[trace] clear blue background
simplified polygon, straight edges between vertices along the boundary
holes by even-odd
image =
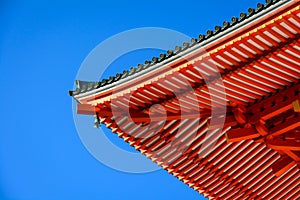
[[[1,0],[0,5],[0,101],[1,120],[0,133],[0,199],[30,200],[65,199],[190,199],[188,200],[204,198],[163,170],[145,174],[129,174],[116,171],[105,166],[92,157],[82,144],[77,134],[72,117],[72,98],[68,96],[68,90],[73,88],[73,82],[80,64],[92,49],[103,40],[115,34],[129,29],[148,26],[169,28],[194,37],[217,25],[221,25],[224,20],[230,20],[233,15],[237,16],[242,11],[246,12],[249,7],[256,7],[257,0],[203,1],[113,1],[109,2],[95,1],[27,1]],[[151,59],[153,55],[150,50],[144,54],[139,54],[135,57],[131,56],[124,64],[113,68],[109,72],[119,72],[128,67],[144,61],[145,57]],[[111,135],[112,140],[124,148],[128,146],[120,139]]]

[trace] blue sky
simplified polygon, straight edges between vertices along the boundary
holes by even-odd
[[[171,199],[202,199],[200,195],[166,172],[162,170],[144,174],[132,174],[117,171],[106,166],[95,159],[85,148],[80,140],[75,127],[72,114],[72,98],[68,96],[68,90],[73,88],[73,83],[79,68],[82,62],[92,49],[102,41],[109,37],[126,30],[141,27],[159,27],[172,29],[193,37],[197,37],[199,33],[203,33],[226,20],[230,20],[233,15],[237,16],[242,11],[246,12],[249,7],[256,7],[257,0],[201,1],[109,1],[105,2],[99,1],[17,1],[1,0],[0,5],[0,86],[1,95],[0,104],[1,115],[0,138],[0,199],[26,200],[75,199],[142,199]],[[119,60],[105,74],[121,72],[128,67],[152,58],[160,52],[156,50],[147,50],[131,54]],[[104,133],[116,144],[126,150],[131,150],[123,141],[108,131]],[[93,118],[90,125],[93,126]]]

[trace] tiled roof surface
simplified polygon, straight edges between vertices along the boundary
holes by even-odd
[[[232,17],[231,22],[225,21],[223,22],[222,26],[217,25],[214,30],[207,30],[207,34],[201,34],[196,38],[192,38],[190,42],[184,42],[182,46],[176,46],[174,50],[169,50],[165,53],[161,53],[159,57],[153,57],[151,61],[147,60],[142,64],[140,64],[136,67],[131,67],[130,70],[124,70],[123,73],[118,73],[114,76],[110,76],[109,79],[103,79],[99,83],[98,81],[94,82],[86,81],[76,80],[77,87],[75,91],[69,91],[69,95],[72,96],[99,88],[103,87],[140,72],[153,66],[156,64],[166,60],[182,52],[186,51],[190,48],[197,44],[203,43],[212,37],[220,34],[230,28],[235,27],[247,19],[250,19],[259,13],[276,4],[283,1],[277,0],[266,0],[265,4],[258,3],[256,9],[252,8],[248,8],[248,13],[241,12],[239,17]]]

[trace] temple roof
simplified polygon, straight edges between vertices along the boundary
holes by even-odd
[[[118,76],[101,82],[77,82],[78,89],[70,94],[78,101],[77,110],[78,114],[87,114],[96,116],[96,127],[100,123],[104,124],[126,142],[193,189],[211,199],[296,199],[300,197],[299,183],[300,171],[299,167],[300,157],[300,57],[300,1],[268,1],[265,5],[259,4],[258,9],[251,10],[233,23],[220,27],[203,37],[200,43],[196,40],[174,51],[171,58],[162,56],[165,60],[159,61],[154,58],[152,64],[144,65]],[[207,53],[203,54],[202,45]]]
[[[75,91],[69,91],[69,96],[75,96],[79,94],[94,90],[114,83],[121,80],[132,76],[138,73],[142,73],[144,71],[149,68],[155,68],[156,65],[164,61],[164,63],[180,54],[180,56],[184,56],[184,54],[189,52],[193,47],[198,46],[198,48],[209,43],[214,42],[220,37],[234,31],[239,28],[248,24],[265,13],[267,13],[283,4],[289,1],[271,0],[267,0],[265,4],[258,3],[256,8],[249,8],[247,13],[241,12],[239,17],[232,17],[231,21],[224,21],[222,25],[216,25],[214,30],[207,30],[206,34],[199,34],[198,38],[192,38],[190,42],[185,42],[180,46],[176,46],[174,50],[169,50],[165,53],[161,53],[159,57],[154,57],[150,60],[144,61],[144,64],[139,64],[135,67],[132,67],[128,70],[124,69],[123,73],[118,73],[115,75],[108,78],[104,78],[100,81],[93,82],[89,81],[76,80],[77,87]]]

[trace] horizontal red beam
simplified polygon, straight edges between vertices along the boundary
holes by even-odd
[[[144,113],[140,113],[130,112],[131,117],[134,122],[139,123],[144,123],[144,122],[148,123],[151,121],[159,121],[168,120],[166,121],[173,120],[179,120],[190,119],[205,118],[210,117],[212,113],[212,111],[208,109],[201,109],[197,112],[198,111],[189,112],[185,112],[173,113],[167,112],[166,115],[156,113],[152,115],[145,115]],[[227,114],[223,112],[225,111],[220,110],[218,111],[214,111],[213,114],[221,114],[219,115]]]
[[[214,114],[218,114],[222,115],[226,114],[222,109],[214,111],[212,111],[209,109],[200,109],[199,111],[185,112],[172,113],[168,111],[167,111],[165,115],[160,113],[155,113],[152,115],[147,114],[141,111],[139,112],[135,110],[129,110],[129,113],[132,120],[133,121],[137,123],[149,123],[152,121],[161,121],[168,120],[166,121],[175,120],[192,119],[201,118],[205,118],[210,117],[212,113]],[[112,117],[113,115],[120,116],[126,114],[126,112],[122,111],[113,111],[109,108],[105,107],[100,108],[100,107],[89,105],[91,104],[77,104],[77,113],[80,114],[93,115],[97,114],[100,117]]]
[[[93,106],[89,104],[77,104],[77,114],[92,115],[98,115],[98,116],[103,118],[106,117],[112,117],[114,115],[120,116],[123,112],[117,111],[113,111],[109,108],[107,107],[103,107],[103,105],[99,105],[102,107],[97,106]]]
[[[99,113],[100,109],[96,107],[89,104],[77,104],[77,114],[93,115],[95,115],[98,111]]]

